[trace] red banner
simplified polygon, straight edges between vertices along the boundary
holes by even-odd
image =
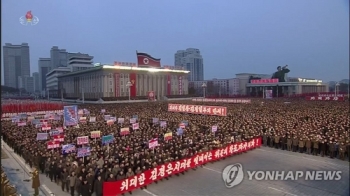
[[[44,101],[40,101],[20,100],[5,100],[3,101],[2,102],[1,109],[2,113],[14,113],[31,112],[42,111],[55,110],[59,110],[63,108],[64,104],[62,103]]]
[[[219,99],[203,98],[195,98],[193,99],[192,100],[192,101],[197,102],[207,102],[224,103],[251,103],[251,100],[249,99]]]
[[[47,144],[47,149],[52,149],[59,148],[60,144],[60,142],[58,141],[48,141]]]
[[[171,95],[171,75],[167,75],[167,95]]]
[[[252,84],[258,84],[273,83],[278,83],[279,81],[280,80],[273,78],[275,79],[255,79],[251,80],[250,84],[251,83]]]
[[[149,91],[148,94],[148,98],[150,101],[154,101],[155,99],[155,95],[154,91]]]
[[[178,76],[178,82],[179,86],[178,84],[179,91],[179,95],[182,95],[183,93],[183,76]]]
[[[138,175],[122,180],[114,182],[104,182],[103,189],[103,196],[113,196],[122,194],[145,186],[169,176],[182,172],[213,161],[219,160],[223,158],[231,156],[235,154],[243,152],[254,149],[261,146],[261,137],[244,142],[240,142],[231,144],[226,147],[201,153],[195,155],[190,158],[186,158],[181,160],[168,163],[158,166],[152,169],[146,171]]]
[[[115,73],[115,97],[119,97],[120,95],[120,73]]]
[[[171,112],[182,112],[194,114],[212,115],[221,116],[226,116],[227,114],[227,109],[226,107],[216,106],[210,106],[194,105],[176,104],[168,104],[168,111]]]
[[[327,93],[322,93],[317,95],[319,96],[317,97],[345,97],[345,95],[343,94]]]
[[[323,97],[321,96],[317,97],[311,96],[313,97],[308,96],[310,97],[306,97],[306,100],[311,101],[344,101],[344,97],[334,97],[336,96],[330,97]]]
[[[161,59],[158,59],[153,57],[146,53],[137,53],[137,56],[138,66],[156,67],[161,67],[161,62],[160,64]]]
[[[130,88],[130,96],[132,97],[136,97],[136,73],[130,73],[129,75],[130,81],[132,85]]]

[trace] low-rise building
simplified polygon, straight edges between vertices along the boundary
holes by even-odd
[[[63,90],[63,96],[66,98],[81,98],[84,94],[84,98],[95,99],[105,97],[131,97],[148,96],[148,92],[153,92],[156,97],[160,98],[172,95],[188,95],[188,80],[187,78],[189,71],[179,70],[171,70],[160,68],[149,68],[128,66],[108,65],[101,65],[90,69],[74,72],[58,76],[60,88]]]

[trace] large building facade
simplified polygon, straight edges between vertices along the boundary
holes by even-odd
[[[243,73],[244,74],[237,74],[237,78],[241,79],[241,86],[244,87],[245,95],[256,96],[263,96],[266,90],[273,90],[273,96],[288,96],[304,94],[313,93],[329,92],[328,84],[323,82],[322,80],[302,78],[288,77],[285,82],[273,82],[270,75],[265,75],[270,77],[263,77],[266,76],[262,74],[260,75],[256,75],[252,77],[252,75]],[[252,80],[256,80],[253,83]]]
[[[239,79],[235,78],[231,78],[229,79],[216,79],[201,81],[193,81],[189,82],[189,90],[191,94],[202,95],[204,95],[204,89],[205,91],[206,96],[232,96],[241,94],[240,87]],[[205,84],[205,87],[203,87],[203,84]]]
[[[189,81],[203,81],[204,79],[204,70],[203,59],[199,49],[191,48],[189,48],[185,50],[178,50],[175,54],[174,56],[175,60],[175,66],[181,66],[185,68],[183,69],[190,71],[190,72],[188,77]]]
[[[61,96],[62,91],[59,91],[59,87],[58,76],[72,72],[71,71],[71,69],[67,67],[59,67],[49,71],[46,75],[46,94],[47,92],[50,97],[57,97]]]
[[[46,75],[51,69],[51,58],[39,58],[38,64],[39,68],[39,86],[40,92],[45,92],[46,90]]]
[[[15,88],[21,88],[21,81],[23,81],[24,77],[30,77],[30,63],[29,46],[27,43],[23,43],[20,45],[13,45],[9,43],[6,43],[3,47],[3,53],[4,75],[4,85],[7,86]]]
[[[59,49],[58,46],[53,46],[50,51],[51,67],[53,69],[60,67],[67,67],[68,61],[68,52],[64,49]]]
[[[154,94],[159,98],[161,98],[172,95],[188,95],[188,75],[189,71],[179,70],[173,70],[157,68],[148,68],[124,66],[103,65],[91,69],[74,72],[59,76],[59,88],[63,91],[62,95],[66,98],[82,98],[84,93],[84,98],[88,98],[95,99],[105,97],[128,97],[130,92],[130,97],[148,96],[148,91],[154,91]],[[127,86],[128,82],[130,82],[131,86]]]
[[[85,70],[85,69],[89,69],[93,67],[93,59],[94,57],[87,54],[77,53],[68,53],[68,62],[67,67],[72,71],[70,72]]]
[[[40,93],[40,84],[39,86],[40,82],[39,77],[40,79],[39,74],[39,72],[35,72],[33,73],[32,74],[32,75],[34,83],[34,92],[38,93],[39,91]]]

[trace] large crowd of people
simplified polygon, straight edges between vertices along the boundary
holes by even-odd
[[[93,192],[98,196],[102,195],[104,181],[113,182],[138,174],[155,166],[175,160],[191,156],[197,153],[218,148],[234,142],[245,141],[255,137],[262,137],[263,145],[279,149],[345,160],[349,160],[350,150],[348,104],[344,102],[310,102],[299,100],[253,100],[251,104],[221,104],[209,103],[205,105],[225,105],[228,110],[227,116],[225,117],[168,112],[168,102],[159,102],[101,105],[78,105],[79,109],[87,109],[90,114],[86,117],[92,116],[96,117],[96,122],[92,123],[88,122],[79,124],[79,128],[75,127],[68,127],[64,130],[65,138],[63,144],[76,144],[76,138],[80,136],[90,136],[90,131],[101,131],[102,135],[113,134],[115,138],[114,142],[107,146],[102,144],[100,138],[88,140],[92,151],[91,156],[84,158],[77,158],[77,153],[62,154],[60,148],[48,151],[46,141],[36,141],[38,129],[33,125],[29,124],[23,127],[19,127],[10,121],[2,121],[2,135],[5,142],[10,146],[32,166],[37,166],[39,170],[52,180],[60,184],[63,190],[75,195],[90,196]],[[125,118],[125,122],[121,124],[116,122],[112,125],[107,125],[103,115],[109,115],[119,118]],[[133,130],[127,119],[131,118],[136,114],[140,130]],[[181,121],[187,121],[188,125],[182,136],[177,136],[177,129]],[[148,149],[148,141],[157,137],[160,145],[153,150]],[[53,129],[63,126],[63,119],[49,121]],[[167,122],[167,127],[162,127],[157,123],[153,123],[153,118],[158,118]],[[130,134],[122,137],[119,130],[125,127],[130,127]],[[165,140],[164,135],[169,132],[173,132],[172,140]],[[212,134],[211,127],[215,125],[219,126],[217,132]],[[186,104],[204,104],[191,102],[180,102]],[[105,109],[106,113],[101,113],[101,109]]]

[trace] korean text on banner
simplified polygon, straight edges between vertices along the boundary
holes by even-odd
[[[57,135],[53,136],[53,140],[56,141],[60,142],[64,142],[64,136],[65,138],[64,134],[59,134],[61,135]]]
[[[60,132],[57,130],[52,130],[49,132],[50,136],[53,136],[60,135]]]
[[[84,136],[80,137],[77,137],[77,144],[79,145],[88,144],[89,143],[89,139],[88,136]]]
[[[165,128],[167,126],[167,122],[165,121],[160,121],[160,127]]]
[[[89,156],[91,155],[91,151],[90,147],[81,147],[83,148],[78,148],[77,153],[77,157],[80,157],[78,158],[83,157]]]
[[[106,136],[102,136],[102,144],[105,144],[103,145],[111,143],[114,141],[114,136],[112,135],[108,135]]]
[[[113,120],[108,120],[107,119],[106,124],[111,126],[112,124],[113,126],[114,122]]]
[[[121,128],[120,132],[120,136],[121,134],[122,136],[130,134],[130,132],[129,127],[124,127],[126,128]]]
[[[100,138],[101,136],[101,132],[99,131],[92,131],[90,137],[93,138]]]
[[[78,116],[77,111],[78,113],[78,109],[77,105],[73,105],[71,106],[64,106],[63,117],[64,115],[64,125],[67,126],[74,126],[78,124]]]
[[[155,139],[149,140],[149,149],[152,149],[158,146],[158,138],[153,138]]]
[[[133,131],[134,130],[138,130],[139,128],[139,123],[136,123],[132,124]]]
[[[60,144],[60,142],[56,141],[48,141],[47,144],[47,149],[52,149],[59,148]]]
[[[103,187],[103,195],[119,195],[145,186],[169,176],[177,174],[210,162],[216,161],[229,156],[250,150],[254,149],[261,146],[261,137],[255,138],[249,141],[235,143],[219,149],[213,150],[206,152],[199,153],[191,157],[185,158],[181,160],[171,162],[160,165],[154,168],[148,170],[142,173],[128,178],[114,182],[104,182]]]
[[[48,134],[46,133],[37,133],[37,140],[47,140],[48,138]]]
[[[92,122],[96,122],[96,117],[94,117],[90,116],[89,118],[89,122],[94,123]]]
[[[222,116],[227,116],[227,107],[217,106],[213,106],[195,105],[175,104],[170,104],[169,102],[168,107],[168,111],[171,112],[177,112],[193,114],[209,115]]]
[[[172,132],[168,132],[170,133],[166,133],[164,136],[164,139],[167,141],[172,139]]]
[[[66,154],[75,152],[76,150],[76,148],[74,144],[65,144],[67,145],[62,145],[62,154]]]
[[[124,122],[124,118],[118,118],[118,122],[119,124],[123,124]]]

